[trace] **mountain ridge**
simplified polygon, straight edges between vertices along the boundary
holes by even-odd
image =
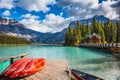
[[[21,35],[22,37],[22,35],[27,38],[27,36],[31,36],[29,40],[32,42],[35,42],[33,43],[37,42],[50,44],[51,43],[64,43],[65,33],[67,28],[63,29],[61,32],[51,33],[44,33],[36,31],[33,30],[28,28],[14,19],[10,19],[0,18],[0,31],[7,34],[11,33]],[[98,16],[97,15],[91,18],[81,20],[77,20],[82,24],[87,24],[87,19],[91,25],[92,22],[94,17],[96,17],[96,20],[99,21],[103,22],[104,23],[109,19],[107,18],[102,15]],[[70,26],[74,26],[74,25],[76,21],[72,21],[69,25]]]
[[[102,22],[100,23],[104,23],[108,21],[106,20],[110,19],[102,15],[96,15],[94,16],[92,17],[87,19],[77,20],[73,21],[68,25],[73,27],[76,21],[77,21],[81,24],[82,24],[86,25],[88,20],[89,24],[90,24],[93,22],[93,18],[95,17],[97,21]],[[111,20],[112,22],[116,22],[118,20]]]

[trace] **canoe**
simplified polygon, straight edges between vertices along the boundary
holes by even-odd
[[[78,70],[72,69],[70,69],[71,74],[78,80],[105,80],[101,78],[100,78],[90,74],[82,72]]]
[[[44,58],[22,58],[16,61],[5,70],[2,74],[3,76],[11,78],[22,77],[26,76],[31,75],[43,69],[45,65],[46,62]]]

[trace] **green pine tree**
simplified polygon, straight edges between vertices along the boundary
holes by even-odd
[[[66,32],[65,37],[65,41],[64,45],[71,45],[71,44],[73,41],[73,31],[71,27],[69,26]]]
[[[109,44],[111,41],[111,22],[108,18],[108,21],[103,25],[105,25],[104,29],[106,42],[107,41]]]
[[[81,34],[79,22],[77,21],[75,24],[75,26],[73,32],[73,44],[72,42],[73,46],[77,46],[81,41]]]
[[[92,29],[92,33],[97,33],[97,24],[96,17],[93,18]]]
[[[117,30],[117,28],[115,24],[113,22],[111,25],[111,42],[116,42]]]
[[[89,21],[87,19],[87,30],[86,31],[87,35],[90,35],[91,33],[91,27],[89,25]]]
[[[117,28],[117,35],[116,42],[119,43],[120,43],[120,19],[119,22],[118,20],[116,24]]]

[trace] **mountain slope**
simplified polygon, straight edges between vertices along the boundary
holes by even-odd
[[[22,35],[26,37],[27,39],[27,36],[31,36],[30,39],[31,42],[35,42],[46,43],[52,43],[56,41],[56,42],[60,42],[64,41],[64,34],[61,34],[65,32],[64,30],[64,32],[50,33],[43,33],[32,30],[27,28],[22,24],[16,21],[17,20],[8,19],[0,18],[0,31],[9,35],[10,34],[11,36],[11,32],[13,34]],[[59,37],[60,35],[60,39]]]

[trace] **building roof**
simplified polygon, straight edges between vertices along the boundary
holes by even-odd
[[[99,39],[101,39],[101,36],[98,34],[94,33],[91,35],[85,35],[87,36],[85,37],[90,39],[95,36],[96,37]]]

